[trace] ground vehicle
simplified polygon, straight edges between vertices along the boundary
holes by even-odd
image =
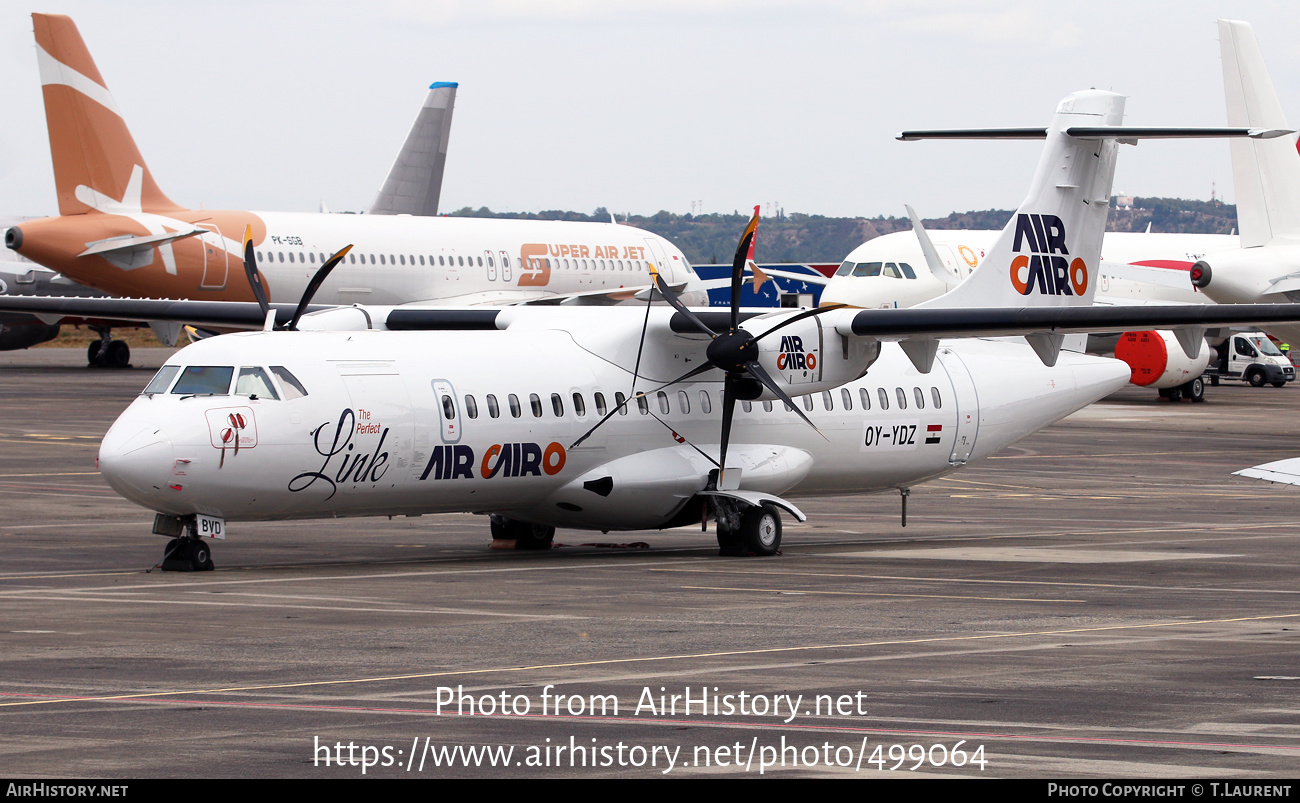
[[[1233,334],[1216,347],[1219,356],[1211,362],[1205,374],[1213,385],[1218,385],[1220,379],[1237,379],[1247,382],[1254,387],[1262,387],[1266,382],[1278,388],[1295,379],[1295,370],[1287,356],[1282,353],[1266,334],[1257,331]]]

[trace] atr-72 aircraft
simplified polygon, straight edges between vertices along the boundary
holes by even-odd
[[[411,216],[407,214],[343,215],[194,210],[175,204],[158,187],[71,18],[34,13],[36,44],[61,215],[22,223],[6,230],[5,245],[31,260],[89,286],[121,297],[251,301],[254,297],[244,277],[242,234],[250,227],[267,293],[275,298],[298,299],[326,257],[326,243],[352,242],[354,247],[318,300],[334,304],[375,304],[434,303],[460,306],[570,300],[580,303],[606,303],[627,298],[651,286],[650,265],[678,289],[697,280],[681,252],[665,239],[644,230],[614,224]],[[385,212],[401,208],[386,187],[377,203]],[[689,289],[694,302],[708,303],[703,290]]]
[[[788,496],[903,490],[993,452],[1125,385],[1130,370],[1121,362],[1062,349],[1068,332],[1161,325],[1193,327],[1300,316],[1300,306],[1260,307],[1092,308],[1117,141],[1144,135],[1121,125],[1123,97],[1090,89],[1068,97],[1058,106],[1030,192],[980,268],[950,294],[915,310],[822,309],[751,314],[691,311],[659,274],[656,284],[670,307],[452,309],[364,307],[331,308],[300,316],[259,303],[268,331],[220,336],[177,352],[108,431],[100,448],[99,469],[117,492],[156,512],[154,532],[174,536],[166,552],[173,567],[211,568],[206,536],[224,536],[230,522],[251,520],[459,512],[490,513],[492,533],[526,547],[548,546],[556,526],[611,530],[664,528],[713,519],[722,551],[774,555],[781,545],[781,511],[805,518]],[[233,316],[209,304],[141,301],[133,316]],[[733,291],[740,285],[753,222],[733,264]],[[1012,336],[1028,338],[945,340],[939,338]],[[1063,166],[1073,181],[1058,182]]]

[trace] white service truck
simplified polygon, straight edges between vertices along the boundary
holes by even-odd
[[[1205,373],[1212,385],[1218,385],[1220,379],[1232,379],[1244,381],[1255,387],[1261,387],[1268,383],[1278,388],[1295,379],[1295,369],[1286,355],[1281,352],[1265,333],[1261,332],[1233,333],[1216,347],[1217,358],[1212,359]]]

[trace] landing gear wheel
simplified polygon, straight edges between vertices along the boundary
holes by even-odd
[[[207,544],[201,540],[193,539],[187,546],[187,555],[193,571],[210,571],[214,569],[214,564],[211,558],[211,553]]]
[[[108,348],[103,360],[103,365],[109,368],[120,369],[128,367],[130,360],[130,352],[129,345],[125,342],[121,340],[114,340],[109,343]]]
[[[743,512],[740,533],[741,541],[748,550],[757,556],[771,556],[777,554],[780,547],[782,531],[780,514],[774,506],[767,504],[757,507],[752,507]]]
[[[720,556],[747,557],[748,551],[740,537],[731,531],[719,528],[716,533]]]
[[[88,344],[87,353],[87,358],[89,366],[98,367],[102,367],[103,363],[100,351],[104,351],[102,341],[96,340]]]
[[[1177,402],[1181,400],[1183,396],[1182,386],[1159,390],[1160,397],[1172,402]]]
[[[493,514],[490,518],[492,536],[494,540],[514,540],[516,550],[543,550],[551,548],[555,531],[553,527],[520,521]]]
[[[1191,400],[1194,403],[1204,403],[1205,389],[1203,378],[1198,377],[1185,384],[1182,388],[1184,396]]]
[[[1257,388],[1263,387],[1266,382],[1266,378],[1264,372],[1258,369],[1253,369],[1247,376],[1247,380],[1250,385]]]

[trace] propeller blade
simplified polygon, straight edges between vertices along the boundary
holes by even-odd
[[[792,409],[811,427],[825,439],[825,436],[785,392],[778,383],[773,380],[760,363],[753,361],[745,364],[746,370]]]
[[[673,308],[687,317],[700,330],[711,337],[717,334],[683,304],[670,289],[660,273],[651,265],[651,272],[656,288],[664,298]]]
[[[658,415],[652,412],[649,414],[667,429],[678,443],[684,444],[689,446],[710,462],[721,468],[720,464],[711,456],[683,436],[667,422]]]
[[[726,488],[723,481],[726,468],[726,456],[728,448],[736,400],[734,388],[735,377],[733,372],[729,372],[725,375],[719,462],[719,471],[717,483],[717,490]]]
[[[712,370],[716,367],[706,362],[675,379],[655,389],[635,394],[613,408],[599,421],[568,448],[574,448],[578,446],[607,421],[631,402],[640,397],[645,397],[670,386],[687,380],[702,373]]]
[[[331,257],[315,274],[309,283],[286,329],[296,331],[299,320],[317,291],[323,282],[334,268],[347,254],[353,246],[349,244]]]
[[[264,317],[270,310],[268,298],[263,285],[261,276],[256,264],[255,250],[252,239],[251,225],[247,225],[244,239],[245,245],[244,265],[247,277],[255,298]]]
[[[807,318],[824,313],[848,307],[847,304],[838,303],[822,307],[806,310],[783,321],[774,327],[753,338],[755,342],[787,326]]]
[[[731,291],[731,331],[734,332],[739,327],[739,304],[744,268],[747,258],[752,257],[754,240],[759,219],[759,211],[760,207],[756,205],[754,209],[754,213],[741,238],[733,259]]]

